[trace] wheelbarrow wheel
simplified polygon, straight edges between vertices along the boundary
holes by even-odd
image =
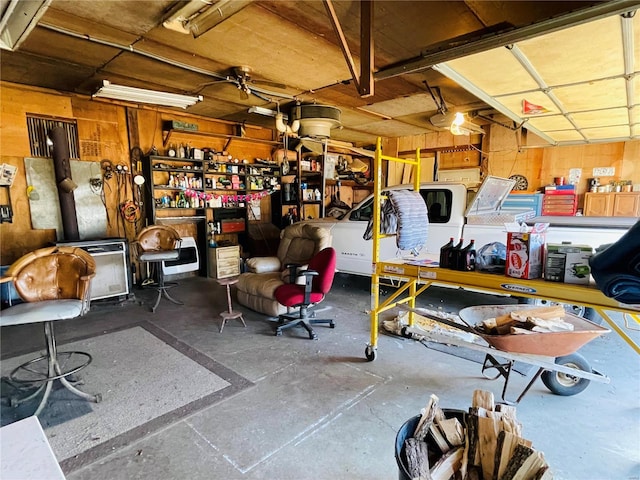
[[[561,372],[545,370],[541,376],[542,381],[547,388],[554,394],[564,396],[571,396],[579,393],[586,389],[590,382],[590,380]],[[587,360],[580,354],[574,353],[572,354],[556,358],[555,362],[556,364],[588,372],[593,372]]]

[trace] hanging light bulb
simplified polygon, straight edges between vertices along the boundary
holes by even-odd
[[[450,132],[454,135],[470,135],[474,133],[484,134],[484,130],[480,127],[476,125],[471,122],[466,121],[464,113],[456,112],[455,116],[450,126]]]

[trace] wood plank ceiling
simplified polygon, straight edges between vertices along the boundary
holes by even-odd
[[[252,106],[287,109],[296,101],[334,105],[342,110],[342,128],[332,131],[332,138],[362,144],[372,143],[377,136],[392,137],[425,133],[438,129],[429,120],[439,110],[424,82],[440,91],[449,111],[481,112],[483,117],[505,119],[488,105],[498,98],[505,109],[517,110],[524,94],[531,103],[546,102],[540,86],[520,82],[522,72],[513,68],[513,60],[504,60],[505,47],[522,40],[522,49],[542,72],[561,76],[549,84],[559,88],[569,82],[560,66],[576,60],[576,68],[584,69],[585,61],[574,57],[586,54],[587,49],[566,51],[556,43],[554,48],[541,36],[548,30],[562,31],[569,26],[584,24],[581,31],[594,51],[602,37],[602,47],[612,48],[607,28],[592,28],[585,22],[605,18],[614,23],[622,12],[636,10],[636,2],[614,0],[607,2],[467,1],[374,1],[372,26],[375,87],[375,95],[363,98],[358,94],[323,1],[252,1],[198,37],[165,28],[162,21],[178,7],[199,3],[202,9],[215,1],[176,2],[168,0],[52,0],[37,25],[15,51],[1,50],[1,80],[91,95],[105,79],[115,84],[179,93],[203,95],[204,101],[188,108],[189,113],[271,126],[274,119],[246,112]],[[638,85],[633,96],[597,108],[620,109],[608,116],[608,122],[627,127],[596,133],[597,115],[583,115],[593,130],[586,138],[554,104],[547,114],[561,116],[562,123],[536,118],[530,122],[539,132],[574,129],[573,133],[551,135],[553,141],[598,141],[608,138],[631,138],[640,134],[637,115],[629,114],[638,103]],[[333,1],[336,14],[359,72],[360,44],[360,1]],[[251,66],[251,84],[262,94],[244,97],[234,82],[224,80],[239,65]],[[638,84],[640,29],[635,19],[635,70],[620,74],[621,58],[613,59],[617,69],[607,73]],[[448,75],[455,67],[468,83],[480,82],[488,98],[472,93]],[[619,38],[613,52],[601,51],[601,55],[623,55]],[[445,65],[445,75],[429,67]],[[491,51],[494,55],[482,57],[482,51]],[[597,74],[598,68],[590,68],[589,74]],[[487,118],[476,117],[480,124]],[[594,96],[593,89],[584,95]]]

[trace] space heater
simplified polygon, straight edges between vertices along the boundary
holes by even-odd
[[[164,261],[162,266],[164,275],[171,275],[185,273],[199,270],[199,256],[196,242],[193,237],[184,237],[181,242],[180,255],[178,260]]]

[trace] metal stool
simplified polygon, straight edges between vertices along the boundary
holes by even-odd
[[[219,331],[221,333],[225,325],[228,320],[237,319],[242,322],[243,325],[246,329],[246,324],[243,318],[242,313],[243,312],[233,311],[230,289],[230,286],[238,282],[238,277],[233,277],[231,278],[219,279],[217,280],[220,285],[226,286],[228,306],[228,311],[219,313],[222,320]]]
[[[78,389],[66,378],[75,374],[90,364],[92,360],[91,355],[85,352],[74,351],[70,352],[58,352],[52,321],[46,321],[44,325],[46,344],[46,354],[16,367],[9,376],[10,380],[23,386],[17,388],[27,390],[33,386],[40,384],[35,391],[21,398],[11,396],[10,405],[14,407],[35,398],[44,391],[43,395],[37,408],[33,415],[37,416],[42,412],[52,391],[54,380],[59,380],[64,387],[74,394],[84,399],[98,404],[102,399],[101,394],[92,395]],[[63,371],[59,359],[65,358],[64,363],[73,365]],[[79,358],[78,362],[73,362],[72,358]]]

